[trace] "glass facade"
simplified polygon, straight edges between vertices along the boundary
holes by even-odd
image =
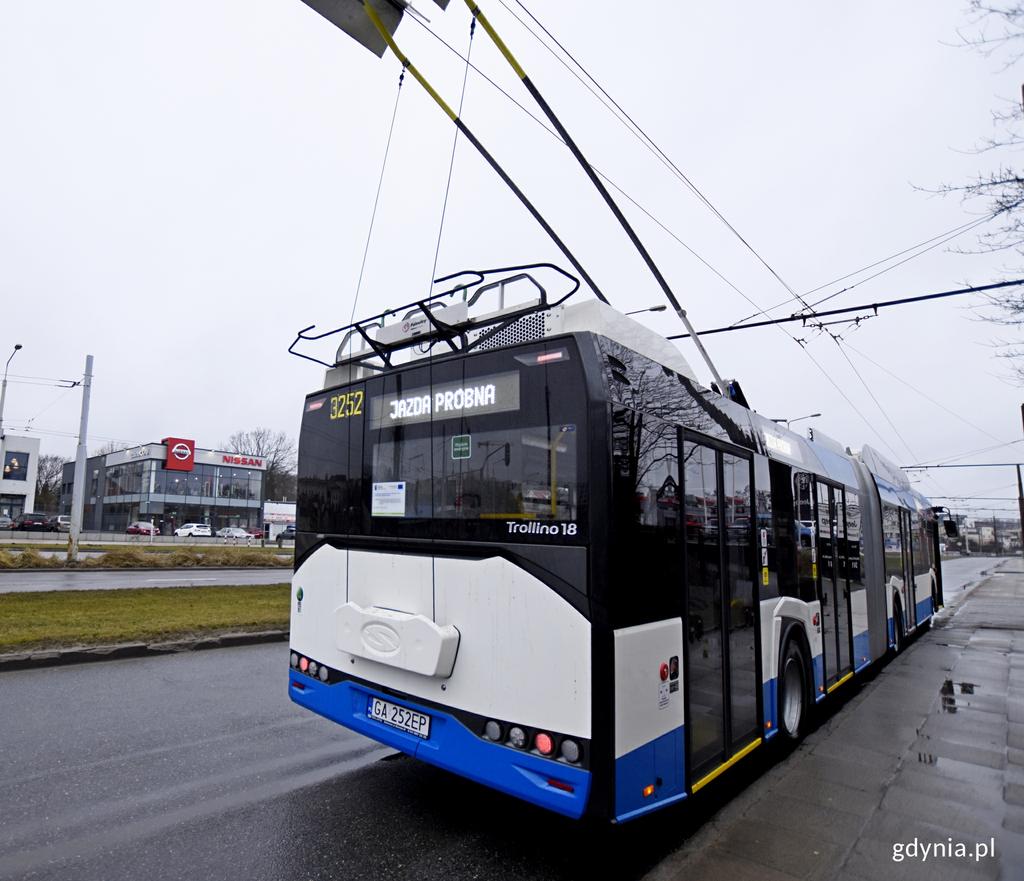
[[[84,526],[89,531],[123,532],[135,521],[153,522],[162,534],[171,535],[175,529],[186,523],[207,523],[214,531],[228,526],[254,529],[262,527],[262,516],[264,472],[257,469],[225,464],[196,463],[191,471],[166,470],[162,459],[142,459],[104,466],[105,458],[89,460],[86,492]],[[73,465],[65,471],[61,510],[70,511]]]

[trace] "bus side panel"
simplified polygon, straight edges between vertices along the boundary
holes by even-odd
[[[682,621],[675,619],[620,629],[614,632],[615,696],[615,818],[621,822],[685,797],[685,772]]]

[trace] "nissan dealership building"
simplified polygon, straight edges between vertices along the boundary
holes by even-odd
[[[262,527],[262,511],[266,466],[262,457],[198,448],[192,439],[169,437],[158,443],[148,444],[89,458],[86,464],[85,498],[82,530],[97,532],[124,532],[130,523],[138,521],[152,522],[167,536],[184,523],[207,523],[214,530],[229,526],[253,529]],[[75,462],[64,465],[60,512],[70,514]]]

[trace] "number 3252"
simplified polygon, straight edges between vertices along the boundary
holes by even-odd
[[[334,396],[330,400],[330,420],[343,419],[362,415],[364,396],[362,390]]]

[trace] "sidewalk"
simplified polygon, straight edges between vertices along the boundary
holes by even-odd
[[[794,879],[841,881],[1024,879],[1024,566],[1012,559],[961,600],[957,608],[944,610],[928,632],[870,680],[795,751],[734,799],[681,848],[650,873],[644,881],[788,881]],[[938,843],[953,851],[961,842],[972,856],[914,855],[906,846],[916,839],[919,845]],[[974,857],[975,844],[989,845],[994,841],[995,856]],[[893,860],[899,848],[906,854],[902,861]]]

